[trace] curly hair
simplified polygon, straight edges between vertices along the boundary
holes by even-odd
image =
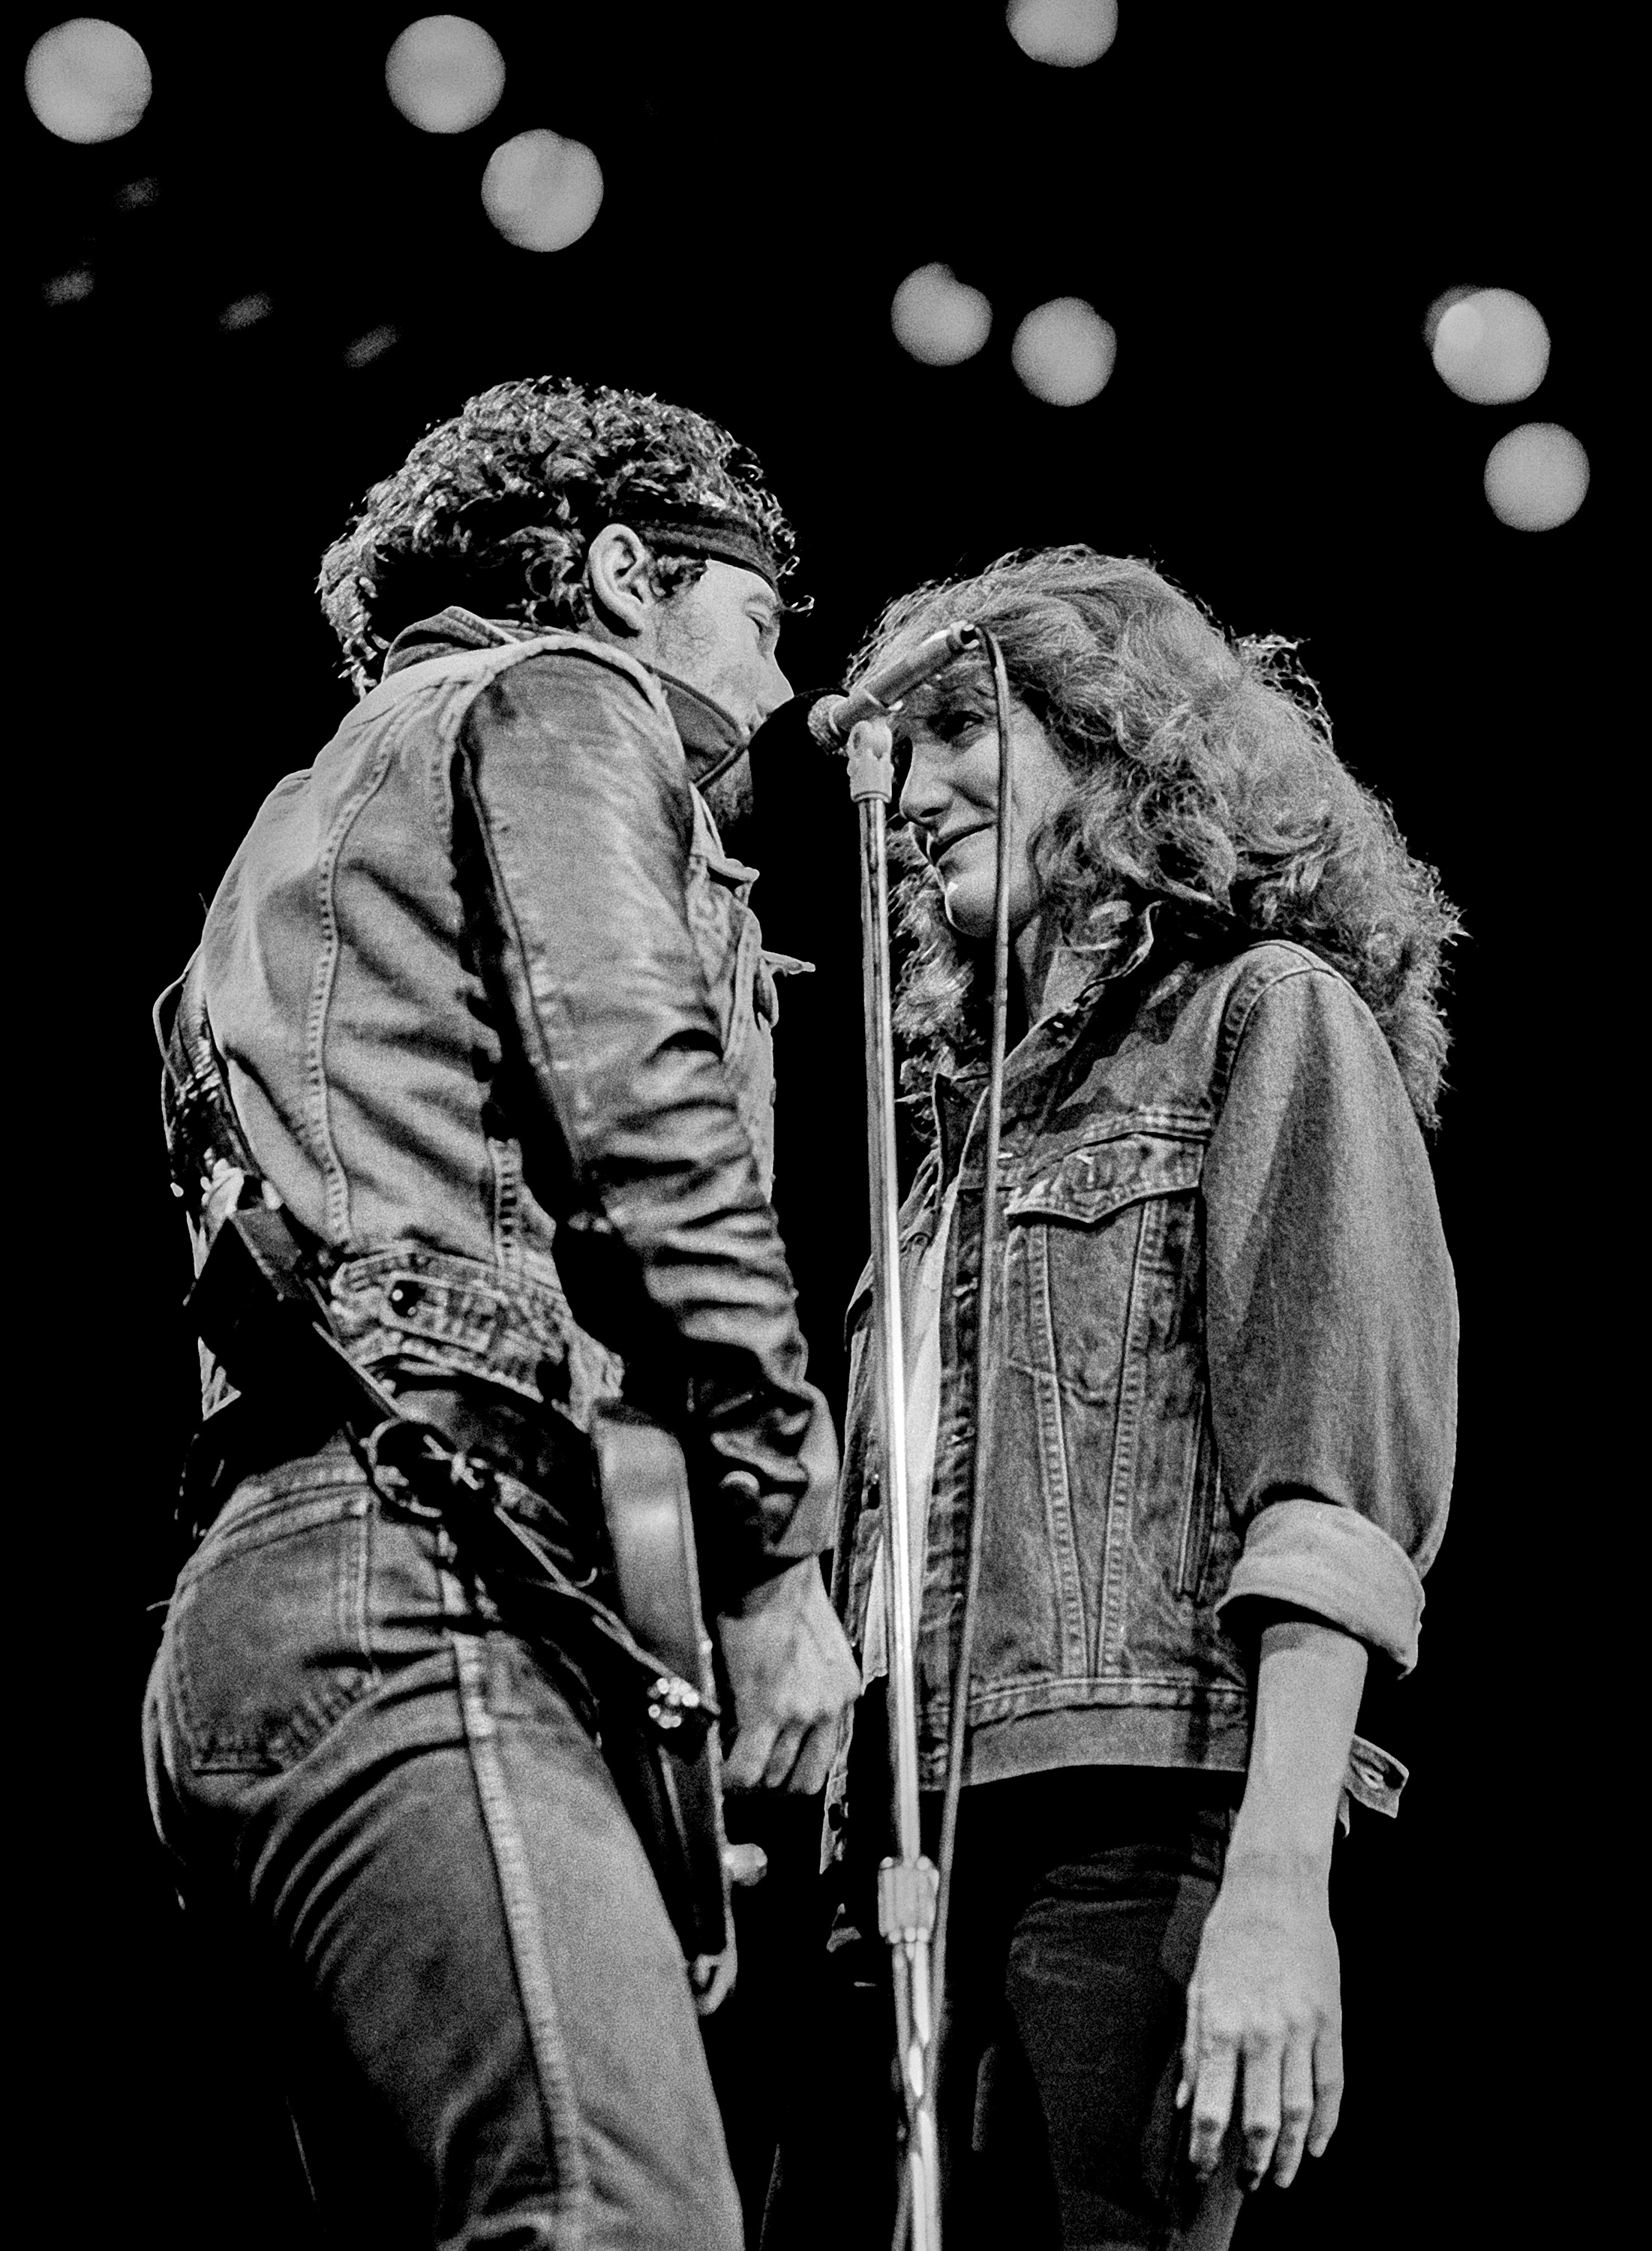
[[[1266,938],[1289,938],[1312,950],[1350,981],[1383,1029],[1419,1120],[1434,1125],[1448,1039],[1438,1000],[1444,949],[1461,927],[1434,871],[1410,854],[1390,812],[1337,759],[1318,692],[1283,638],[1231,638],[1151,565],[1075,545],[1009,554],[976,577],[930,583],[888,606],[855,662],[857,678],[896,648],[957,619],[978,622],[1000,640],[1012,693],[1045,728],[1077,786],[1028,841],[1042,906],[1060,939],[1104,965],[1120,953],[1142,909],[1155,901],[1155,945],[1230,952]],[[987,951],[960,938],[945,921],[938,878],[908,837],[896,894],[904,955],[896,1026],[909,1049],[909,1087],[983,1049],[989,1013]],[[945,734],[991,721],[992,694],[978,657],[966,654],[908,700],[906,710]]]
[[[588,540],[609,521],[629,520],[665,553],[653,560],[654,584],[664,592],[697,578],[722,536],[764,557],[778,578],[791,568],[795,538],[753,455],[717,424],[694,412],[634,391],[544,377],[497,384],[468,400],[456,417],[430,427],[397,471],[372,488],[348,529],[322,558],[318,583],[322,610],[344,650],[344,673],[365,694],[397,631],[452,602],[532,626],[578,627],[589,615],[582,574]],[[672,524],[695,527],[673,554]]]

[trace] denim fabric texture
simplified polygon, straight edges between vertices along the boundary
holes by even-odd
[[[1303,1610],[1344,1628],[1401,1671],[1414,1663],[1423,1573],[1444,1530],[1455,1444],[1455,1299],[1427,1157],[1392,1056],[1365,1005],[1325,963],[1297,945],[1268,942],[1229,959],[1165,961],[1153,945],[1149,911],[1135,965],[1034,1024],[1006,1064],[993,1307],[998,1347],[981,1415],[973,1393],[985,1127],[981,1081],[937,1084],[935,1140],[902,1211],[902,1266],[908,1291],[949,1178],[960,1174],[941,1298],[942,1391],[917,1652],[923,1785],[941,1784],[978,1419],[988,1451],[988,1502],[971,1696],[970,1781],[1081,1763],[1244,1769],[1251,1721],[1241,1604],[1253,1596]],[[883,1517],[864,1281],[852,1308],[853,1360],[833,1588],[859,1645]],[[1347,1784],[1353,1796],[1391,1811],[1405,1770],[1359,1741]],[[840,1759],[829,1809],[840,1825],[847,1763]]]
[[[773,979],[747,898],[753,873],[726,856],[694,779],[739,744],[728,717],[605,644],[566,634],[532,637],[454,611],[411,631],[311,769],[284,780],[264,805],[210,909],[201,954],[204,1008],[256,1170],[319,1245],[338,1335],[392,1388],[456,1382],[472,1402],[494,1392],[546,1427],[547,1492],[506,1491],[581,1562],[601,1553],[586,1432],[593,1409],[625,1388],[683,1437],[709,1600],[725,1599],[826,1544],[822,1501],[798,1453],[818,1406],[767,1191],[771,1163]],[[337,2239],[377,2248],[736,2251],[740,2209],[676,1936],[601,1753],[590,1693],[559,1648],[508,1628],[435,1517],[315,1422],[319,1409],[265,1392],[217,1429],[238,1481],[177,1583],[145,1709],[153,1815],[191,1909],[221,1947],[225,1977],[258,1978],[250,2033],[287,2042],[285,2069],[312,2178]],[[232,1168],[203,1209],[202,1242],[245,1178]]]
[[[681,1955],[653,1877],[596,1744],[570,1704],[570,1687],[501,1624],[491,1602],[462,1576],[440,1520],[403,1497],[375,1490],[342,1441],[244,1481],[180,1578],[146,1701],[144,1732],[152,1809],[190,1907],[222,1928],[225,1975],[259,1978],[262,2040],[280,2035],[305,2159],[334,2227],[370,2251],[413,2247],[737,2251],[740,2215]]]
[[[356,707],[311,768],[287,778],[267,799],[211,904],[201,946],[207,1015],[258,1167],[327,1257],[338,1331],[364,1365],[480,1377],[584,1428],[594,1406],[619,1393],[623,1346],[653,1408],[688,1447],[708,1569],[735,1589],[829,1544],[826,1496],[812,1494],[798,1452],[817,1403],[771,1209],[774,974],[748,900],[755,872],[727,856],[692,777],[736,741],[725,714],[608,644],[563,633],[536,636],[450,610],[397,641],[382,683]]]

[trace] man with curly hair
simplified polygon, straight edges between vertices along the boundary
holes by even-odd
[[[1442,1534],[1454,1452],[1455,1304],[1420,1127],[1433,1123],[1446,1040],[1434,994],[1454,915],[1385,810],[1337,760],[1317,700],[1280,642],[1233,643],[1147,565],[1075,547],[1027,554],[896,601],[872,636],[863,669],[957,619],[988,627],[1001,641],[1011,691],[1010,1029],[989,1278],[991,1354],[978,1397],[985,1072],[1000,785],[991,674],[967,654],[907,700],[896,724],[909,840],[901,1023],[930,1141],[902,1216],[909,1451],[923,1781],[937,1819],[967,1576],[977,1450],[986,1469],[938,2092],[947,2247],[1225,2245],[1245,2186],[1289,2181],[1332,2137],[1342,2085],[1337,1957],[1325,1898],[1333,1834],[1351,1796],[1392,1812],[1404,1770],[1354,1732],[1366,1668],[1414,1666],[1425,1571]],[[866,1340],[869,1275],[859,1294],[834,1590],[876,1703],[886,1669],[882,1585],[890,1569]],[[887,1845],[883,1728],[863,1710],[828,1797],[847,1881],[847,1928],[869,1927],[869,1874]]]
[[[731,1784],[819,1790],[856,1673],[820,1578],[836,1449],[806,1360],[771,1204],[773,974],[747,899],[754,874],[722,850],[712,804],[739,800],[750,731],[790,692],[775,655],[791,536],[753,460],[702,416],[630,392],[545,380],[498,385],[421,440],[323,561],[321,591],[361,701],[312,765],[275,787],[221,884],[176,1007],[175,1167],[203,1243],[247,1195],[281,1205],[315,1250],[337,1336],[412,1416],[506,1462],[506,1505],[577,1586],[605,1584],[590,1435],[594,1410],[623,1393],[681,1436],[734,1708]],[[600,1705],[577,1654],[529,1632],[446,1515],[304,1395],[224,1396],[215,1375],[190,1477],[210,1522],[174,1597],[145,1712],[152,1804],[188,1896],[222,1920],[294,2040],[295,2109],[315,2189],[339,2234],[371,2244],[735,2247],[741,2220],[681,1957],[657,1885],[599,1748]],[[204,1157],[190,1106],[210,1081],[227,1100]]]

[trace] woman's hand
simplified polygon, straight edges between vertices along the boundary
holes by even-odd
[[[1253,2188],[1269,2175],[1282,2188],[1294,2178],[1304,2151],[1322,2155],[1336,2128],[1343,2084],[1338,1951],[1327,1907],[1327,1865],[1317,1859],[1234,1853],[1229,1856],[1217,1900],[1206,1925],[1189,1994],[1179,2107],[1192,2106],[1189,2161],[1201,2176],[1213,2170],[1236,2109],[1243,2140],[1241,2185]]]
[[[1367,1663],[1364,1645],[1330,1624],[1297,1613],[1268,1623],[1260,1636],[1255,1726],[1246,1785],[1216,1901],[1206,1925],[1190,1988],[1178,2108],[1191,2106],[1189,2161],[1201,2176],[1213,2171],[1235,2116],[1242,2136],[1241,2185],[1253,2188],[1269,2176],[1283,2187],[1296,2176],[1304,2150],[1321,2155],[1336,2128],[1343,2086],[1339,1960],[1328,1909],[1328,1880],[1336,1818]]]

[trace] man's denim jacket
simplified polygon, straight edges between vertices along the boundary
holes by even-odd
[[[902,1264],[908,1292],[953,1171],[962,1168],[939,1301],[942,1392],[917,1646],[922,1781],[941,1785],[964,1568],[977,1419],[990,1449],[970,1716],[967,1779],[982,1780],[1082,1763],[1244,1770],[1251,1724],[1242,1617],[1246,1598],[1264,1597],[1335,1622],[1405,1671],[1414,1664],[1425,1571],[1444,1529],[1455,1439],[1455,1295],[1424,1146],[1392,1055],[1366,1006],[1322,959],[1293,944],[1268,942],[1222,961],[1165,963],[1148,930],[1146,958],[1039,1022],[1008,1059],[1005,1084],[992,1392],[979,1419],[974,1393],[985,1125],[981,1078],[935,1086],[936,1138],[901,1213]],[[853,1359],[833,1590],[859,1647],[883,1516],[867,1275],[851,1308]],[[1357,1737],[1351,1792],[1390,1811],[1405,1770]],[[840,1826],[846,1756],[835,1777],[831,1818]]]
[[[323,1250],[335,1326],[364,1365],[479,1377],[580,1427],[620,1383],[620,1350],[647,1403],[685,1436],[696,1493],[718,1496],[700,1523],[708,1570],[738,1588],[827,1544],[800,1448],[814,1409],[790,1277],[771,1209],[773,978],[747,897],[755,872],[726,857],[694,779],[741,747],[727,714],[605,643],[560,633],[533,636],[453,609],[401,636],[374,689],[309,769],[286,778],[266,802],[210,908],[200,956],[206,1015],[258,1168]]]

